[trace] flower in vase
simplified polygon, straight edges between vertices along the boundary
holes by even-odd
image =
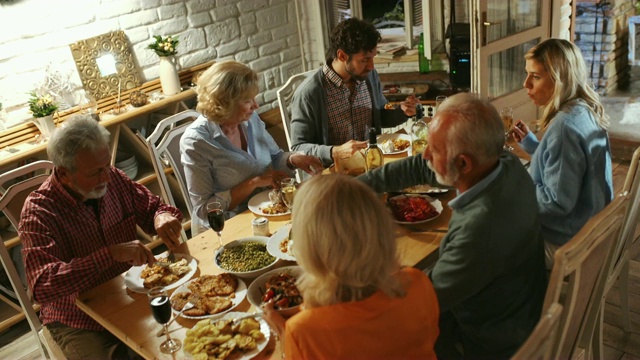
[[[176,37],[169,36],[165,38],[158,36],[154,36],[155,42],[148,45],[148,49],[154,50],[158,56],[169,56],[177,54],[177,46],[179,42]]]
[[[53,96],[48,93],[43,94],[39,94],[34,91],[32,91],[28,102],[29,106],[29,110],[33,116],[33,117],[38,118],[48,116],[53,114],[58,108],[58,104],[54,100]]]

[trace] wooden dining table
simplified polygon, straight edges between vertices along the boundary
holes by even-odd
[[[162,326],[154,320],[146,294],[134,292],[127,288],[122,274],[80,295],[76,300],[76,305],[145,359],[160,359],[185,358],[182,350],[173,355],[164,354],[159,351],[159,346],[166,339],[155,335]],[[437,251],[441,240],[446,234],[452,210],[446,205],[457,193],[453,190],[432,196],[442,201],[443,211],[436,219],[421,224],[409,226],[399,224],[396,229],[396,236],[399,259],[402,265],[424,269],[433,264],[437,258]],[[192,255],[198,262],[198,269],[194,277],[204,274],[218,274],[224,272],[214,264],[214,252],[219,245],[217,237],[213,230],[208,230],[182,244],[177,252]],[[226,243],[253,235],[252,220],[258,216],[248,210],[226,221],[223,233],[223,242]],[[169,327],[171,336],[184,341],[187,330],[194,326],[198,320],[188,319],[180,317]],[[256,358],[281,358],[280,341],[271,336],[266,348]],[[291,216],[270,217],[270,230],[273,234],[281,227],[287,225]],[[257,310],[245,299],[232,311],[251,312]],[[385,156],[385,162],[393,161],[408,156],[405,153]],[[280,260],[277,266],[296,265],[292,262]]]

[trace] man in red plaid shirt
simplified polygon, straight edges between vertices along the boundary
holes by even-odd
[[[19,234],[23,244],[22,252],[29,285],[37,302],[41,305],[40,318],[67,357],[71,359],[86,358],[128,358],[128,348],[74,304],[78,295],[120,274],[133,266],[152,264],[155,260],[151,251],[137,239],[136,225],[149,234],[157,234],[170,249],[176,248],[179,243],[182,216],[179,210],[164,203],[143,186],[131,180],[121,171],[111,166],[110,133],[90,117],[78,116],[69,120],[54,133],[48,144],[47,151],[55,170],[39,189],[30,194],[24,205],[19,226]]]

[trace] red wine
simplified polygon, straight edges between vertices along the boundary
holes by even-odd
[[[165,324],[170,320],[171,316],[171,308],[168,296],[156,296],[158,297],[151,298],[150,302],[152,313],[156,321],[161,324]]]
[[[212,229],[217,232],[221,232],[224,228],[225,220],[224,216],[224,212],[220,209],[214,209],[216,210],[209,211],[207,215],[209,223]]]

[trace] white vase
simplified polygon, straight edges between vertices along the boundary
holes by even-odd
[[[44,138],[49,139],[56,129],[56,127],[53,119],[53,115],[49,115],[44,117],[39,117],[33,118],[33,121],[37,127],[40,131]]]
[[[160,56],[159,72],[159,76],[163,93],[166,95],[173,95],[179,93],[181,90],[180,82],[174,56]]]

